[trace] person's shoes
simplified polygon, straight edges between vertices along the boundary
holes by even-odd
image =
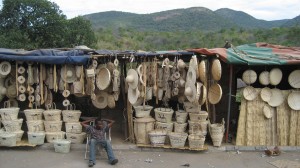
[[[111,165],[116,165],[114,164],[118,163],[118,159],[113,159],[115,160],[111,161]]]
[[[89,162],[88,166],[91,167],[92,167],[96,164],[92,162],[94,161],[89,161]]]

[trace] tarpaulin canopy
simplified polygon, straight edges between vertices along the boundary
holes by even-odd
[[[289,47],[278,45],[273,45],[265,43],[255,43],[251,44],[247,44],[235,47],[233,45],[230,49],[221,48],[205,49],[207,48],[193,49],[186,50],[189,51],[210,56],[215,55],[219,55],[220,59],[229,64],[235,64],[258,65],[283,65],[296,64],[300,64],[300,47]]]
[[[87,64],[89,59],[90,59],[90,55],[86,55],[82,50],[72,49],[74,50],[64,51],[56,49],[43,49],[28,51],[24,50],[20,50],[8,49],[0,48],[0,60],[17,61],[26,61],[42,63],[47,64],[76,64],[85,65]]]

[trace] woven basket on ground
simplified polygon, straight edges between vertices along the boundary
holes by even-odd
[[[163,146],[165,143],[166,138],[167,134],[167,131],[162,129],[155,129],[157,130],[153,130],[148,133],[150,140],[151,145],[154,146]]]
[[[42,132],[28,132],[28,140],[29,144],[36,145],[40,145],[44,144],[45,138],[45,132],[41,131]]]
[[[188,136],[188,134],[186,133],[181,133],[169,132],[168,135],[170,139],[171,146],[174,148],[183,148],[185,145],[186,140]]]
[[[62,139],[58,139],[53,141],[55,152],[60,153],[68,153],[70,152],[71,142],[70,140]]]
[[[205,136],[201,135],[191,134],[188,136],[189,148],[203,148],[205,140]]]

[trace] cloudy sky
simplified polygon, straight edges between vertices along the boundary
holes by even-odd
[[[75,16],[106,11],[112,11],[110,10],[129,12],[141,14],[151,13],[156,12],[173,9],[195,7],[204,7],[208,8],[212,10],[216,10],[222,8],[230,8],[230,9],[243,11],[253,16],[258,19],[271,20],[287,19],[291,19],[299,15],[300,15],[300,8],[299,0],[167,0],[101,0],[49,0],[58,4],[65,15],[69,18],[75,17]]]
[[[243,11],[253,16],[258,19],[268,20],[291,19],[299,15],[300,15],[300,8],[299,0],[49,0],[55,2],[69,19],[77,16],[82,15],[93,13],[108,11],[121,11],[142,14],[152,13],[162,11],[173,9],[195,7],[205,7],[212,10],[216,10],[222,8],[230,8],[230,9]],[[0,3],[2,7],[2,0],[0,0]]]

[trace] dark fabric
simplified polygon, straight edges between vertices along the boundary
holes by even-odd
[[[105,133],[109,131],[109,129],[108,125],[106,121],[102,121],[103,127],[104,128],[99,130],[94,127],[96,126],[89,126],[86,128],[86,132],[91,135],[91,139],[101,140],[105,140]]]

